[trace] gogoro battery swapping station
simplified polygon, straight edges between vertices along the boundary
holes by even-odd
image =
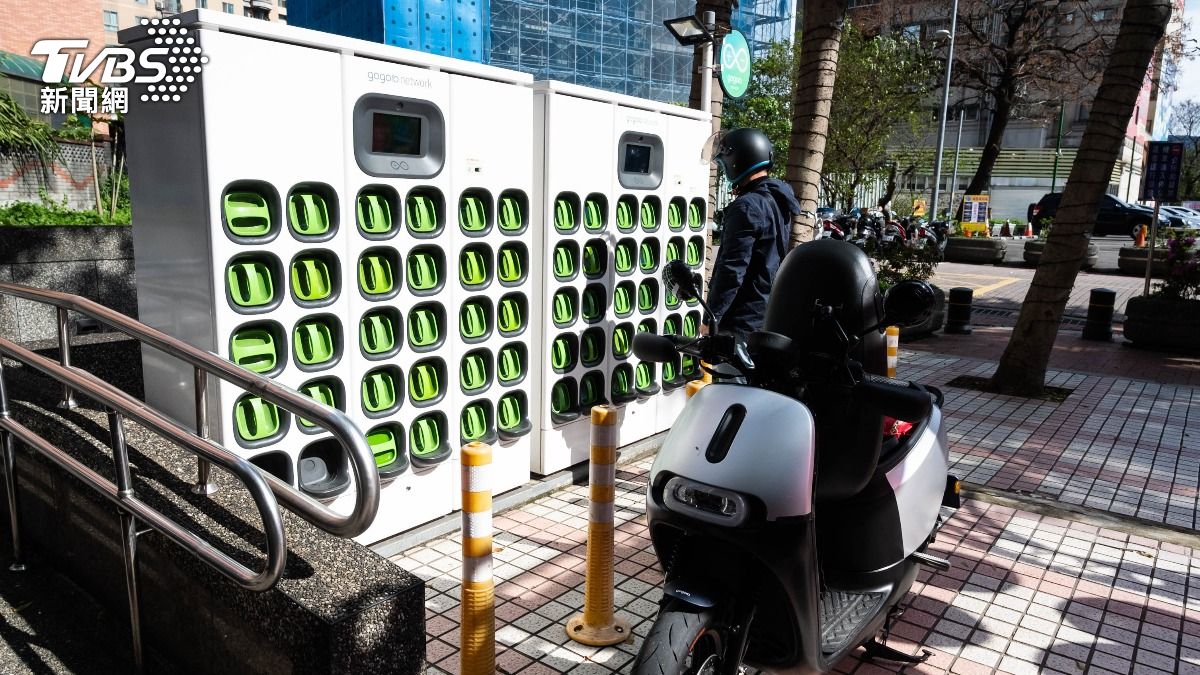
[[[700,313],[663,289],[658,270],[674,258],[703,271],[708,170],[699,160],[710,126],[708,113],[551,81],[537,82],[523,73],[198,9],[176,17],[207,61],[177,102],[151,101],[146,87],[132,86],[127,122],[129,162],[169,192],[132,177],[134,235],[140,320],[346,412],[365,433],[384,483],[376,523],[358,539],[374,543],[458,508],[458,448],[475,439],[494,446],[493,490],[498,493],[587,459],[587,410],[605,400],[622,408],[622,445],[669,428],[683,403],[682,385],[698,373],[697,362],[658,365],[633,358],[630,342],[637,331],[698,334]],[[350,470],[338,447],[321,430],[229,385],[212,386],[207,396],[213,436],[267,472],[340,510],[349,511]],[[182,420],[193,415],[192,370],[144,349],[146,401]],[[121,32],[122,41],[140,50],[157,46],[147,26]],[[276,64],[271,73],[251,64]]]

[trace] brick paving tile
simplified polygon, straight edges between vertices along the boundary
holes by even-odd
[[[1200,553],[1190,549],[970,500],[945,527],[931,550],[952,560],[957,567],[942,575],[922,570],[907,601],[908,609],[892,633],[892,644],[906,650],[929,649],[933,655],[926,664],[902,672],[935,674],[1116,673],[1200,672]],[[501,515],[494,522],[513,526],[496,529],[497,557],[530,561],[527,570],[513,564],[505,575],[496,566],[497,588],[516,589],[516,597],[497,606],[498,670],[503,673],[540,674],[564,673],[605,674],[627,672],[654,617],[662,575],[651,557],[637,554],[649,550],[641,501],[651,459],[628,466],[617,492],[616,524],[635,553],[626,556],[626,571],[616,573],[617,614],[631,623],[634,635],[618,647],[595,649],[569,642],[564,631],[565,619],[582,609],[583,583],[548,585],[545,596],[514,584],[514,579],[543,578],[551,566],[581,568],[582,559],[548,546],[559,538],[536,531],[521,536],[512,532],[532,514],[586,531],[586,513],[562,510],[586,490],[573,487]],[[392,560],[427,581],[428,673],[456,673],[460,539],[454,535],[408,551]],[[837,665],[837,672],[860,675],[901,671],[888,663],[865,664],[854,654]],[[1086,571],[1107,568],[1137,581],[1122,589],[1084,578]],[[1068,549],[1074,564],[1053,569],[1049,565]]]
[[[902,348],[897,376],[941,387],[947,398],[943,407],[954,473],[967,482],[1004,490],[1026,491],[1069,503],[1194,529],[1198,529],[1197,508],[1200,501],[1200,434],[1195,431],[1200,412],[1200,387],[1052,370],[1047,375],[1048,384],[1075,390],[1061,403],[1002,396],[947,386],[948,382],[961,375],[990,376],[996,364],[971,358],[914,352]],[[1074,546],[1062,544],[1053,560],[1046,558],[1039,542],[1021,549],[1029,558],[1057,571],[1080,569]],[[1068,524],[1061,522],[1062,531],[1047,530],[1042,537],[1064,538]],[[1134,575],[1116,582],[1119,587],[1142,584]],[[1096,578],[1097,583],[1112,586],[1113,580]],[[1072,540],[1088,530],[1074,529]],[[1109,569],[1106,564],[1095,571],[1098,576]]]

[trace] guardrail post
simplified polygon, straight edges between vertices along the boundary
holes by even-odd
[[[144,672],[144,664],[140,620],[140,607],[137,577],[137,541],[138,535],[136,518],[128,511],[121,509],[119,513],[120,517],[120,532],[130,614],[133,654],[135,673]],[[110,433],[110,443],[113,451],[116,471],[116,485],[120,499],[130,499],[133,495],[132,482],[123,425],[123,415],[109,408],[107,414]]]
[[[67,308],[57,307],[57,329],[60,352],[60,362],[63,367],[70,367],[71,363],[70,356],[70,347],[68,313]],[[63,397],[59,404],[59,408],[69,410],[76,408],[78,404],[74,397],[74,392],[69,385],[63,383]]]
[[[1082,331],[1082,339],[1101,341],[1112,341],[1112,323],[1114,311],[1116,292],[1110,289],[1102,288],[1091,289],[1086,323]]]
[[[473,442],[461,448],[462,542],[463,557],[461,599],[460,674],[465,675],[491,675],[495,672],[495,651],[494,584],[492,573],[492,515],[491,474],[492,448],[487,444]]]
[[[629,624],[614,615],[614,511],[617,426],[618,409],[610,405],[594,406],[591,411],[591,440],[589,478],[590,501],[586,561],[585,590],[585,605],[583,613],[574,616],[567,622],[566,631],[571,640],[591,646],[611,646],[625,641],[631,635]]]
[[[8,567],[9,571],[17,572],[24,571],[20,532],[20,524],[16,486],[15,461],[15,438],[6,430],[0,428],[0,452],[2,456],[7,504],[10,518],[11,542],[13,553],[13,560]],[[5,382],[3,362],[0,358],[0,418],[7,418],[11,416]]]
[[[895,379],[898,362],[898,351],[899,327],[895,326],[889,326],[885,328],[886,338],[887,368],[887,376]]]
[[[971,320],[973,293],[973,289],[961,287],[951,288],[948,295],[946,323],[943,332],[949,334],[961,334],[968,335],[972,333]]]
[[[208,383],[207,372],[199,367],[194,367],[196,433],[200,438],[209,439],[209,431],[207,405],[207,387]],[[211,495],[217,491],[217,486],[211,479],[211,464],[208,460],[197,456],[197,481],[190,489],[194,494],[203,495]]]

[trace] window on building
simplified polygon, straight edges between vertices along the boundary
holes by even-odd
[[[225,13],[232,14],[234,13],[234,5],[231,3],[222,3],[222,8]]]
[[[148,0],[135,0],[137,4],[144,5],[148,4]]]
[[[196,9],[208,9],[208,0],[196,0]]]
[[[1086,103],[1079,103],[1076,119],[1077,122],[1084,122],[1088,120],[1090,115],[1090,105]]]
[[[278,7],[281,9],[286,9],[287,5],[287,0],[278,0]]]
[[[1116,8],[1106,8],[1104,9],[1099,9],[1092,12],[1092,21],[1106,21],[1114,19],[1116,15]]]
[[[118,13],[114,11],[104,10],[103,12],[104,26],[107,31],[117,31],[119,28]]]
[[[955,122],[961,116],[962,119],[966,121],[974,121],[979,119],[979,106],[976,104],[957,105],[951,113]]]

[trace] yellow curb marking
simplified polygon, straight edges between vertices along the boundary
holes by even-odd
[[[1012,278],[1007,278],[995,283],[974,289],[974,296],[977,297],[981,296],[988,292],[993,291],[1016,282],[1020,279]]]
[[[952,272],[947,273],[939,273],[935,275],[934,279],[953,280],[998,280],[989,284],[978,286],[974,285],[979,282],[965,281],[963,285],[973,286],[974,297],[977,297],[1024,279],[1021,277],[1002,277],[994,275],[983,275]]]

